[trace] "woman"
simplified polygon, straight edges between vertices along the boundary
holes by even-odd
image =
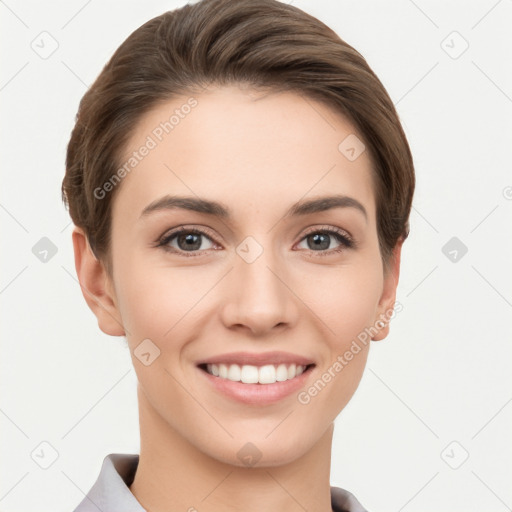
[[[415,181],[412,155],[391,99],[362,56],[317,19],[292,6],[272,0],[205,0],[164,14],[142,25],[121,45],[82,100],[68,149],[62,193],[75,225],[73,233],[75,264],[84,297],[105,334],[126,337],[137,376],[141,443],[140,454],[108,454],[96,483],[75,511],[102,510],[166,510],[365,511],[362,505],[349,491],[329,485],[334,420],[353,395],[363,374],[370,342],[386,338],[395,305],[402,244],[406,237]]]

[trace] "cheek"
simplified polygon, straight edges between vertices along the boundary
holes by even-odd
[[[364,371],[370,346],[371,337],[367,329],[375,323],[378,302],[382,291],[383,278],[378,265],[372,265],[332,268],[322,276],[315,276],[315,285],[303,286],[301,295],[308,306],[318,317],[317,328],[322,329],[327,350],[322,351],[325,355],[315,381],[310,388],[304,390],[299,397],[299,403],[311,414],[326,414],[332,421],[350,400],[358,386]]]
[[[326,325],[331,338],[335,335],[336,344],[344,344],[374,322],[378,304],[382,292],[383,278],[380,267],[378,263],[333,267],[327,267],[315,272],[311,279],[306,282],[302,281],[298,295],[302,298],[307,305]]]
[[[118,301],[120,312],[123,322],[128,331],[127,336],[133,343],[146,338],[153,339],[162,347],[170,342],[186,327],[201,308],[198,303],[218,279],[205,271],[198,270],[198,267],[185,267],[173,268],[169,266],[161,267],[154,265],[149,265],[147,261],[133,259],[118,266]]]

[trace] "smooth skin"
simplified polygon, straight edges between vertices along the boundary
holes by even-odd
[[[366,363],[370,342],[307,404],[300,404],[295,393],[272,405],[257,406],[240,403],[217,392],[195,366],[202,359],[234,351],[263,352],[282,350],[309,357],[316,363],[304,389],[311,387],[367,326],[372,326],[394,307],[399,274],[401,243],[396,246],[390,272],[384,272],[378,241],[371,160],[366,150],[352,162],[337,149],[342,139],[357,132],[346,119],[323,104],[293,93],[261,93],[245,86],[211,87],[195,96],[199,104],[123,179],[113,204],[112,237],[113,276],[108,275],[103,264],[95,258],[80,227],[73,232],[76,269],[85,299],[105,334],[126,337],[137,376],[141,442],[140,461],[131,490],[143,507],[154,512],[211,511],[330,512],[330,468],[334,420],[356,391]],[[183,209],[163,209],[141,216],[143,209],[166,194],[195,197],[220,202],[232,212],[229,219]],[[189,99],[185,96],[161,104],[140,120],[127,147],[126,156],[141,147],[155,128]],[[340,193],[361,202],[368,215],[351,206],[286,218],[284,213],[296,202]],[[157,245],[160,239],[178,226],[207,230],[207,236],[200,234],[192,251],[179,235],[167,243],[168,251]],[[144,339],[151,339],[161,354],[147,367],[133,353]],[[249,264],[236,250],[247,237],[252,237],[264,252]],[[262,455],[256,466],[248,467],[236,454],[250,441]],[[337,228],[355,240],[357,246],[349,248],[325,231]],[[383,340],[390,330],[387,323],[372,340]],[[326,237],[319,248],[312,239],[318,231]]]

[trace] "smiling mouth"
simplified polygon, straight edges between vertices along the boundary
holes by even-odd
[[[218,378],[235,382],[240,382],[244,384],[274,384],[277,382],[283,382],[288,380],[292,380],[304,373],[309,372],[316,364],[305,365],[285,364],[256,366],[252,365],[222,364],[201,364],[197,367],[210,375]]]

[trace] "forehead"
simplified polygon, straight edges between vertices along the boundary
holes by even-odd
[[[283,208],[308,196],[337,193],[352,196],[365,205],[370,217],[374,217],[374,208],[371,161],[367,151],[363,151],[361,137],[345,118],[324,104],[298,94],[288,92],[268,93],[231,86],[211,89],[196,95],[183,95],[158,105],[141,118],[130,139],[121,165],[131,161],[114,202],[113,215],[128,215],[127,208],[139,215],[148,204],[166,194],[195,195],[228,203],[240,211],[250,207],[251,214]],[[352,151],[347,154],[347,146],[355,147],[356,155]]]

